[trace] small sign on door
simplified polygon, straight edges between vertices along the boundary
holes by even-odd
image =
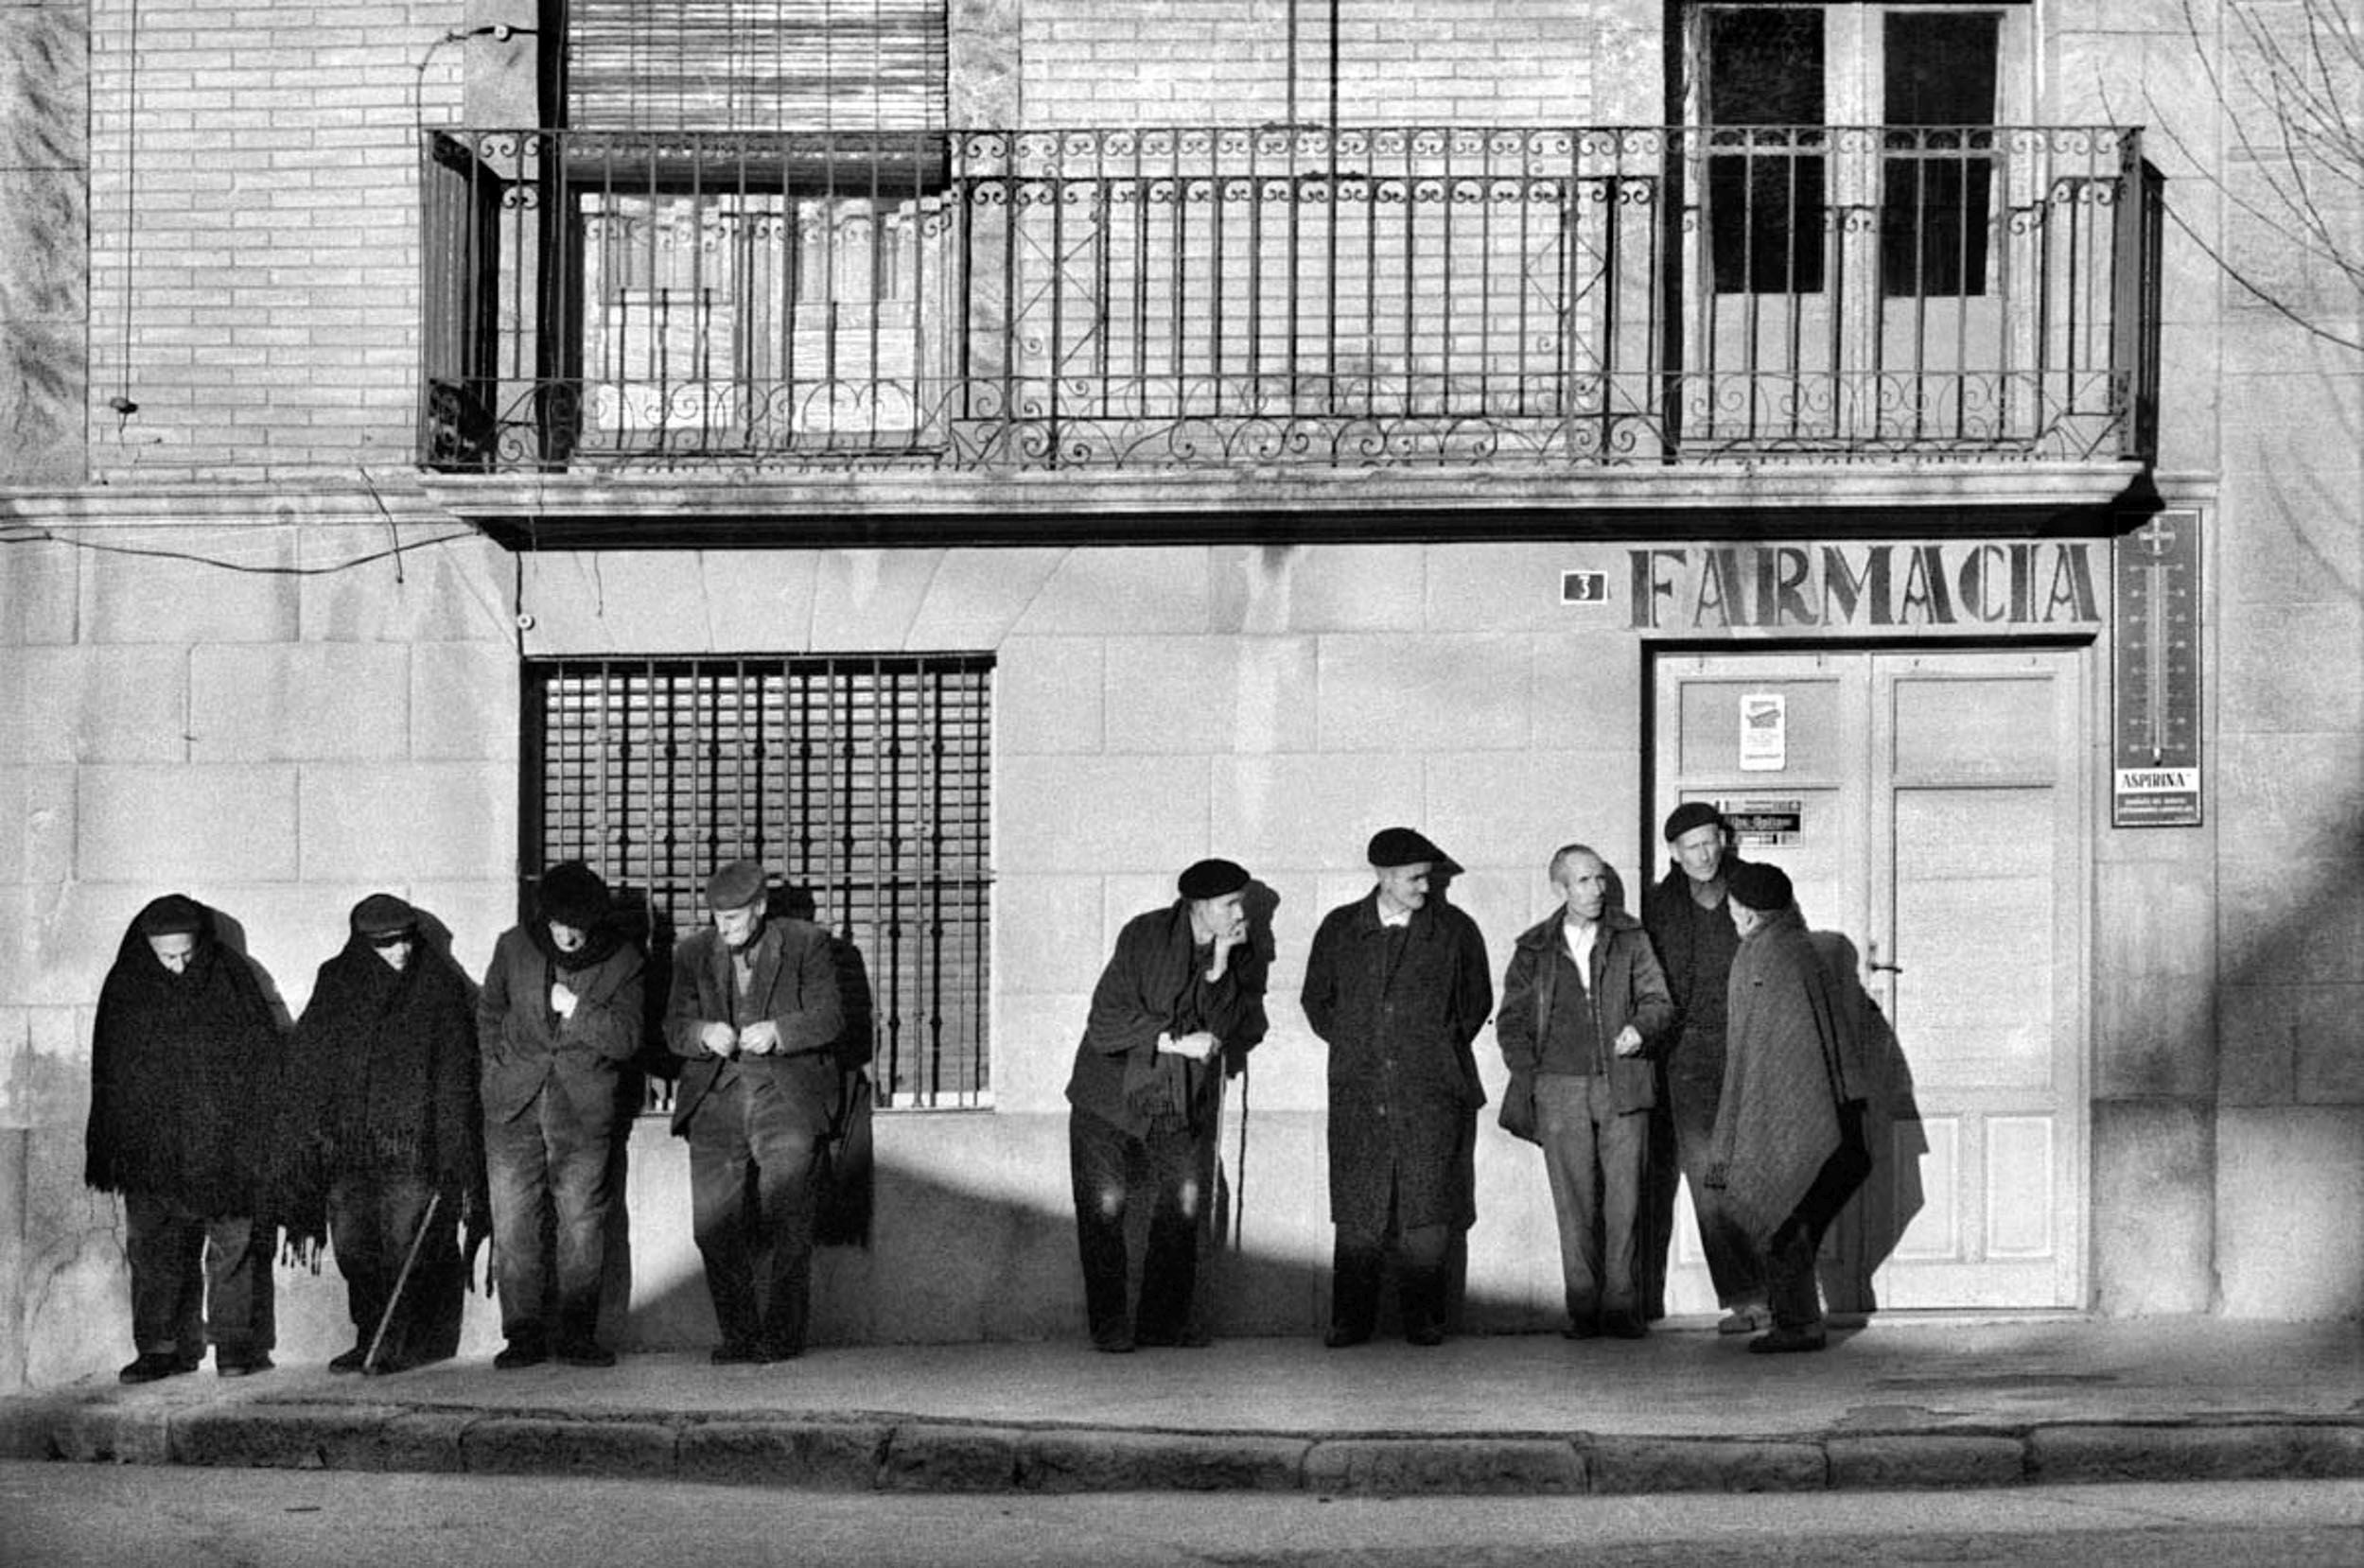
[[[1739,768],[1742,771],[1782,771],[1786,765],[1786,698],[1780,693],[1748,693],[1740,698]]]

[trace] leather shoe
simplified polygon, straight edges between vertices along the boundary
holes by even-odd
[[[1334,1325],[1325,1333],[1322,1341],[1325,1348],[1334,1350],[1356,1347],[1367,1343],[1372,1337],[1372,1329]]]
[[[216,1357],[218,1376],[224,1378],[239,1378],[273,1368],[275,1364],[267,1352],[256,1352],[248,1356],[224,1358],[218,1350]]]
[[[1624,1339],[1639,1339],[1647,1336],[1647,1326],[1638,1314],[1631,1311],[1612,1311],[1605,1314],[1602,1322],[1602,1330],[1610,1336]]]
[[[717,1366],[750,1365],[762,1365],[768,1360],[763,1352],[752,1346],[727,1343],[714,1348],[709,1356],[710,1363]]]
[[[366,1347],[358,1344],[347,1350],[331,1359],[327,1364],[326,1369],[332,1374],[346,1375],[361,1373],[367,1353]]]
[[[497,1370],[514,1370],[540,1365],[549,1359],[548,1350],[538,1341],[513,1338],[494,1358],[493,1365]]]
[[[1444,1326],[1433,1321],[1422,1321],[1407,1327],[1406,1341],[1414,1346],[1426,1348],[1439,1346],[1445,1342],[1446,1335]]]
[[[1811,1352],[1823,1350],[1827,1346],[1827,1335],[1820,1329],[1811,1331],[1777,1327],[1769,1333],[1751,1341],[1747,1348],[1751,1354],[1768,1354]]]
[[[184,1373],[192,1369],[184,1364],[176,1352],[143,1352],[136,1359],[119,1369],[118,1382],[128,1385],[144,1384]]]
[[[572,1367],[599,1368],[612,1368],[616,1365],[617,1357],[614,1351],[593,1341],[585,1341],[559,1346],[556,1357],[562,1364]]]

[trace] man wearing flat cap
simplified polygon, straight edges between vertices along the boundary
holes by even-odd
[[[494,1359],[499,1370],[531,1367],[555,1356],[566,1365],[594,1368],[613,1366],[616,1356],[597,1337],[607,1226],[617,1182],[617,1141],[629,1129],[619,1072],[639,1050],[643,1023],[644,954],[617,928],[605,881],[581,861],[550,866],[538,881],[535,916],[499,936],[477,1002],[482,1106],[505,1348]],[[555,1239],[554,1258],[543,1240],[547,1224]]]
[[[1069,1085],[1071,1170],[1089,1327],[1094,1348],[1104,1351],[1206,1343],[1192,1315],[1200,1228],[1212,1197],[1222,1084],[1263,1035],[1266,966],[1252,939],[1244,903],[1252,879],[1247,869],[1226,859],[1198,861],[1180,875],[1174,903],[1134,916],[1124,925],[1094,989]],[[1154,1184],[1154,1201],[1136,1309],[1128,1313],[1129,1263],[1125,1222],[1131,1188],[1144,1178]]]
[[[321,1241],[331,1241],[356,1334],[352,1347],[328,1361],[331,1373],[395,1372],[449,1356],[456,1347],[466,1278],[458,1236],[482,1225],[486,1203],[474,1014],[464,977],[448,957],[422,940],[418,910],[395,895],[378,892],[353,907],[343,948],[321,966],[290,1050],[280,1145],[284,1224],[298,1253],[314,1261]]]
[[[1718,1331],[1733,1334],[1758,1332],[1767,1321],[1761,1263],[1748,1236],[1704,1183],[1725,1070],[1727,982],[1740,939],[1725,907],[1729,879],[1742,864],[1719,809],[1705,800],[1678,804],[1663,824],[1671,859],[1667,872],[1642,897],[1642,923],[1659,960],[1678,1015],[1674,1035],[1658,1065],[1663,1092],[1654,1112],[1640,1266],[1646,1313],[1663,1315],[1663,1286],[1673,1226],[1677,1174],[1688,1184],[1712,1286],[1725,1312]]]
[[[1728,1055],[1706,1181],[1759,1246],[1764,1260],[1772,1329],[1748,1345],[1756,1354],[1820,1350],[1826,1342],[1814,1264],[1824,1230],[1868,1172],[1859,1116],[1849,1107],[1848,1063],[1856,1052],[1852,1025],[1810,940],[1788,877],[1774,865],[1750,862],[1730,872],[1727,902],[1741,941],[1730,970],[1727,1004]]]
[[[1331,1319],[1324,1343],[1335,1348],[1364,1343],[1375,1330],[1388,1238],[1393,1233],[1400,1252],[1400,1299],[1406,1338],[1418,1345],[1442,1343],[1447,1309],[1446,1260],[1454,1235],[1475,1221],[1468,1145],[1484,1098],[1469,1046],[1490,1013],[1493,994],[1482,937],[1465,913],[1429,897],[1429,875],[1449,857],[1415,829],[1392,827],[1374,836],[1366,851],[1376,880],[1372,893],[1325,915],[1312,942],[1301,1000],[1308,1023],[1328,1045],[1328,1177],[1335,1239]]]
[[[216,911],[183,894],[152,899],[132,920],[102,985],[95,1019],[85,1178],[91,1189],[122,1193],[136,1358],[117,1374],[123,1383],[139,1384],[195,1370],[212,1343],[219,1375],[232,1378],[270,1368],[274,1338],[271,1227],[268,1219],[269,1107],[281,1067],[280,1033],[254,972],[222,939]]]
[[[672,1128],[690,1143],[694,1233],[721,1335],[711,1358],[717,1365],[757,1365],[797,1357],[806,1344],[815,1211],[824,1139],[840,1083],[839,1039],[845,1026],[840,984],[828,932],[807,919],[766,916],[767,884],[761,863],[742,858],[714,871],[704,889],[712,924],[678,943],[664,1029],[667,1047],[686,1063],[677,1085]]]

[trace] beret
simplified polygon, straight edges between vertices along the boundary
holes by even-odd
[[[1409,828],[1393,827],[1378,831],[1370,841],[1367,853],[1368,862],[1375,867],[1384,869],[1420,862],[1439,863],[1449,859],[1440,848],[1419,832]]]
[[[742,908],[762,901],[766,891],[762,866],[755,859],[742,858],[720,867],[708,880],[705,888],[706,900],[711,910],[729,910]]]
[[[1777,912],[1790,906],[1794,897],[1793,885],[1788,876],[1777,866],[1764,862],[1751,861],[1733,865],[1727,876],[1727,892],[1729,897],[1751,909],[1762,913]]]
[[[536,901],[545,919],[579,930],[587,930],[598,924],[609,914],[610,893],[600,876],[581,861],[569,861],[547,869],[540,880]]]
[[[379,893],[369,896],[355,906],[350,916],[351,929],[361,936],[390,935],[415,930],[419,922],[417,911],[406,901],[391,894]]]
[[[1663,836],[1669,844],[1702,827],[1724,827],[1724,820],[1719,810],[1711,804],[1704,801],[1690,801],[1676,807],[1666,820]]]
[[[207,923],[205,907],[184,895],[172,894],[158,897],[143,908],[135,921],[136,928],[142,935],[151,936],[198,933],[205,930]]]
[[[1196,900],[1217,898],[1240,891],[1252,879],[1246,868],[1229,860],[1212,858],[1199,861],[1185,869],[1178,878],[1178,890],[1183,897]]]

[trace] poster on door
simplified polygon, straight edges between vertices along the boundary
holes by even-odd
[[[1786,767],[1786,697],[1779,693],[1747,693],[1739,698],[1739,768],[1745,772],[1780,772]]]

